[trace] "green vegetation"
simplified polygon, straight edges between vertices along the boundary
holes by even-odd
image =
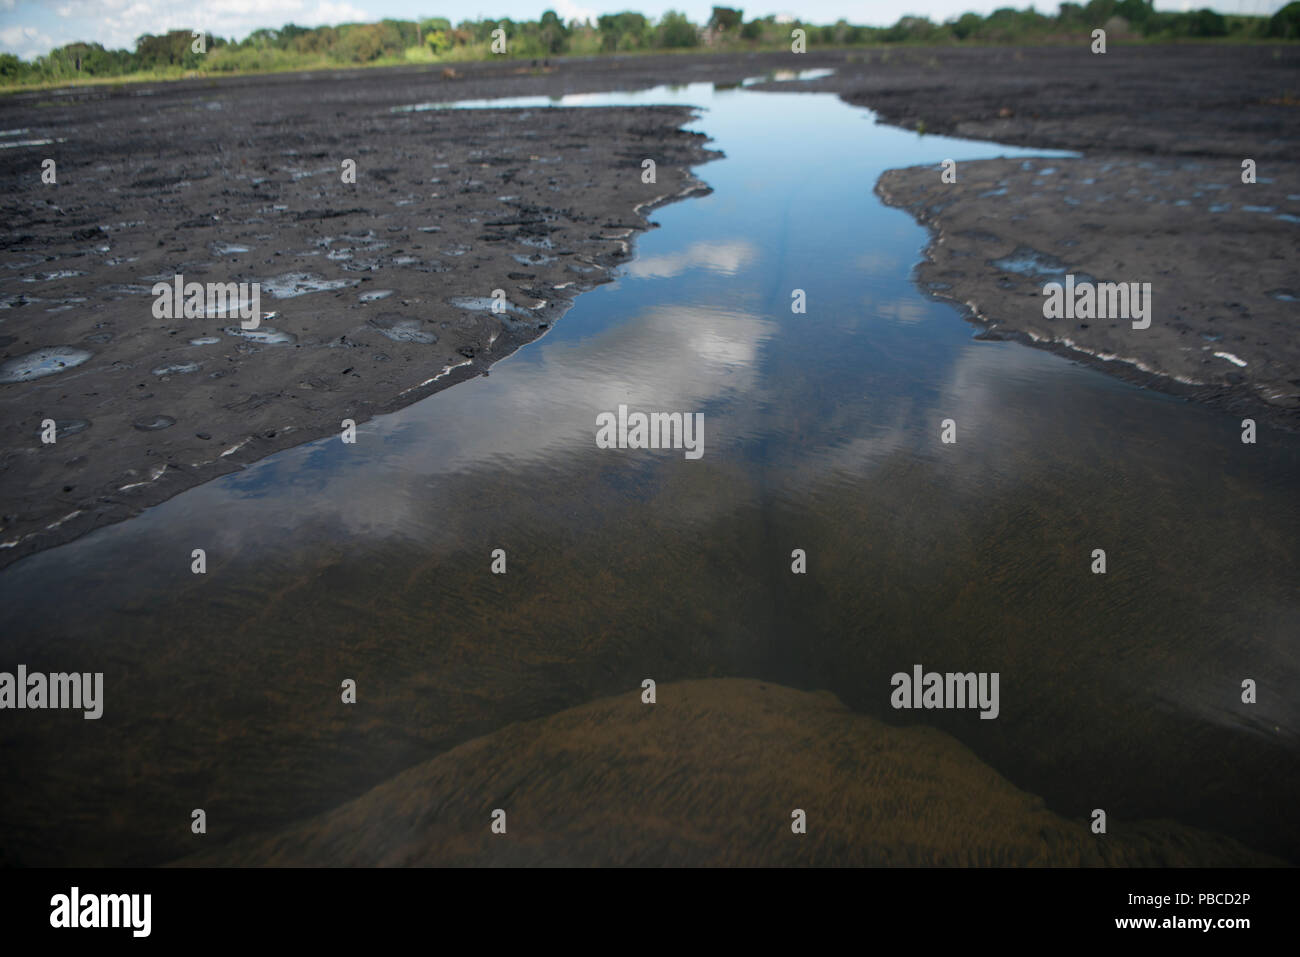
[[[1271,38],[1292,39],[1300,39],[1300,2],[1292,2],[1282,8],[1269,20],[1266,30],[1266,36]]]
[[[1098,26],[1106,29],[1111,42],[1199,40],[1300,40],[1300,2],[1291,3],[1270,17],[1223,16],[1208,9],[1179,13],[1156,12],[1150,0],[1092,0],[1085,4],[1063,2],[1055,15],[1002,7],[986,17],[971,12],[942,23],[908,15],[886,28],[853,25],[843,20],[824,26],[794,22],[778,23],[772,16],[746,21],[740,8],[714,7],[707,23],[699,27],[681,13],[669,10],[657,23],[634,11],[602,16],[595,22],[564,22],[550,9],[536,21],[486,20],[453,22],[443,18],[306,28],[290,24],[277,29],[260,29],[238,42],[208,35],[197,53],[195,36],[185,30],[139,37],[134,51],[108,50],[96,43],[71,43],[27,63],[10,54],[0,54],[0,87],[35,86],[97,81],[107,78],[139,79],[409,63],[447,63],[491,58],[493,30],[505,30],[508,57],[536,60],[556,55],[699,49],[788,49],[793,28],[804,29],[809,47],[878,44],[1011,44],[1081,42]]]

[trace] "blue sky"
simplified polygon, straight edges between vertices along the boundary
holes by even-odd
[[[423,16],[444,16],[454,21],[482,16],[534,19],[546,8],[554,9],[566,20],[631,9],[656,18],[669,9],[684,10],[696,23],[706,21],[713,3],[706,0],[504,0],[462,0],[456,4],[427,0],[165,0],[0,0],[0,51],[15,53],[26,59],[72,41],[101,42],[105,47],[132,49],[139,34],[200,26],[216,35],[241,39],[258,27],[278,27],[290,21],[304,26],[373,21],[384,18],[413,19]],[[729,5],[742,7],[747,18],[792,12],[813,23],[830,23],[842,18],[856,24],[889,25],[905,14],[923,15],[939,21],[971,10],[985,14],[1001,6],[1026,7],[1030,3],[1011,0],[763,0],[750,4],[733,1]],[[1209,6],[1222,12],[1271,13],[1280,8],[1286,0],[1156,0],[1157,9],[1178,10]],[[1037,3],[1043,11],[1055,11],[1057,1]]]

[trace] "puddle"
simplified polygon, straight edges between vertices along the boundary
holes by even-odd
[[[834,75],[834,69],[821,68],[823,69],[793,70],[781,70],[773,71],[761,77],[748,78],[741,81],[740,87],[749,87],[760,83],[775,82],[810,81],[829,77]]]
[[[136,420],[132,423],[134,428],[138,430],[147,432],[158,431],[169,428],[176,424],[176,419],[167,415],[151,415]]]
[[[325,279],[315,274],[303,273],[290,273],[260,281],[260,292],[279,299],[292,298],[311,293],[337,290],[357,285],[360,280],[334,279]]]
[[[56,420],[56,441],[75,435],[89,428],[92,424],[89,420],[81,419]],[[43,427],[34,433],[37,438],[42,438],[44,433]]]
[[[474,311],[493,311],[493,305],[499,301],[491,297],[455,297],[447,300],[449,304],[459,308]],[[535,313],[528,309],[508,301],[501,308],[504,312],[497,315],[512,313],[534,319]]]
[[[160,366],[151,370],[151,374],[159,377],[192,373],[198,371],[201,367],[199,363],[189,362],[177,363]]]
[[[438,341],[437,335],[425,329],[419,320],[388,317],[381,317],[370,320],[368,324],[381,334],[395,342],[407,342],[432,344]]]
[[[0,383],[6,384],[24,382],[60,373],[77,366],[92,358],[93,353],[70,346],[56,346],[38,349],[27,354],[9,359],[0,364]]]
[[[236,326],[232,326],[221,329],[225,335],[245,339],[259,344],[268,345],[294,344],[298,341],[296,335],[290,333],[278,331],[268,327],[261,327],[254,329],[246,329]]]
[[[391,107],[392,113],[423,112],[450,109],[512,108],[521,109],[586,106],[637,105],[645,103],[678,103],[683,101],[683,94],[704,101],[760,83],[816,80],[833,75],[834,69],[810,69],[798,71],[790,70],[775,71],[765,76],[746,78],[733,87],[699,84],[657,88],[613,94],[607,93],[571,94],[560,97],[538,96],[475,100],[425,102]],[[434,168],[446,168],[447,164],[434,164]]]
[[[1065,264],[1057,258],[1025,246],[1019,246],[1009,255],[1000,259],[990,260],[989,264],[1004,271],[1030,277],[1049,276],[1063,276],[1067,273]]]
[[[87,274],[83,271],[73,270],[59,270],[28,277],[22,277],[21,281],[26,282],[47,282],[56,280],[81,276]]]

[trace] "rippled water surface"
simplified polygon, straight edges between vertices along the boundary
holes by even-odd
[[[1035,152],[900,132],[830,96],[692,87],[566,98],[564,105],[679,102],[704,108],[695,122],[727,156],[696,171],[715,192],[660,209],[617,281],[584,295],[552,330],[481,377],[361,426],[355,446],[331,438],[283,452],[116,525],[17,563],[0,576],[0,625],[6,661],[36,670],[104,671],[107,703],[98,723],[70,714],[10,713],[3,745],[11,782],[0,801],[5,853],[11,860],[162,861],[188,852],[189,809],[207,808],[212,841],[302,818],[354,796],[417,761],[509,723],[639,687],[641,681],[741,675],[834,692],[852,707],[896,723],[930,723],[951,732],[1012,781],[1075,819],[1103,806],[1114,820],[1159,816],[1205,827],[1290,859],[1300,858],[1297,440],[1263,430],[1256,446],[1240,443],[1240,419],[1175,400],[1015,343],[979,340],[951,307],[925,298],[908,279],[927,235],[906,213],[883,207],[871,190],[885,168]],[[1001,715],[889,709],[890,675],[919,663],[928,670],[1000,672]],[[596,416],[619,408],[704,413],[704,452],[601,450],[594,443]],[[342,679],[357,679],[359,706],[338,704]],[[1258,705],[1239,701],[1244,678],[1259,682]],[[190,573],[192,549],[207,550],[207,575]],[[494,548],[506,550],[508,574],[489,573]],[[791,550],[807,552],[808,574],[791,574]],[[1095,548],[1107,551],[1107,574],[1090,573]],[[955,420],[957,444],[940,443],[942,420]],[[807,314],[791,313],[794,289],[806,291]]]

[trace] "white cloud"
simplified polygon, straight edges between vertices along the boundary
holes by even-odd
[[[553,6],[557,14],[566,24],[573,20],[589,21],[593,24],[597,22],[598,15],[596,11],[578,4],[570,0],[556,0]]]
[[[726,275],[733,275],[753,259],[758,252],[753,245],[743,240],[725,242],[699,242],[680,252],[639,258],[627,265],[627,274],[640,278],[671,278],[691,268],[699,267]]]
[[[31,27],[13,26],[0,31],[0,49],[26,57],[47,54],[52,48],[76,41],[99,43],[107,48],[134,50],[137,38],[147,33],[159,34],[178,29],[203,29],[220,37],[241,39],[258,28],[275,28],[291,22],[308,27],[375,20],[379,17],[346,0],[215,0],[189,7],[166,0],[67,0],[53,10],[58,19],[53,38]],[[0,8],[13,9],[15,0],[0,0]]]
[[[29,60],[37,56],[46,54],[55,44],[50,37],[32,27],[14,26],[0,29],[0,52],[9,52],[17,54],[20,58]]]

